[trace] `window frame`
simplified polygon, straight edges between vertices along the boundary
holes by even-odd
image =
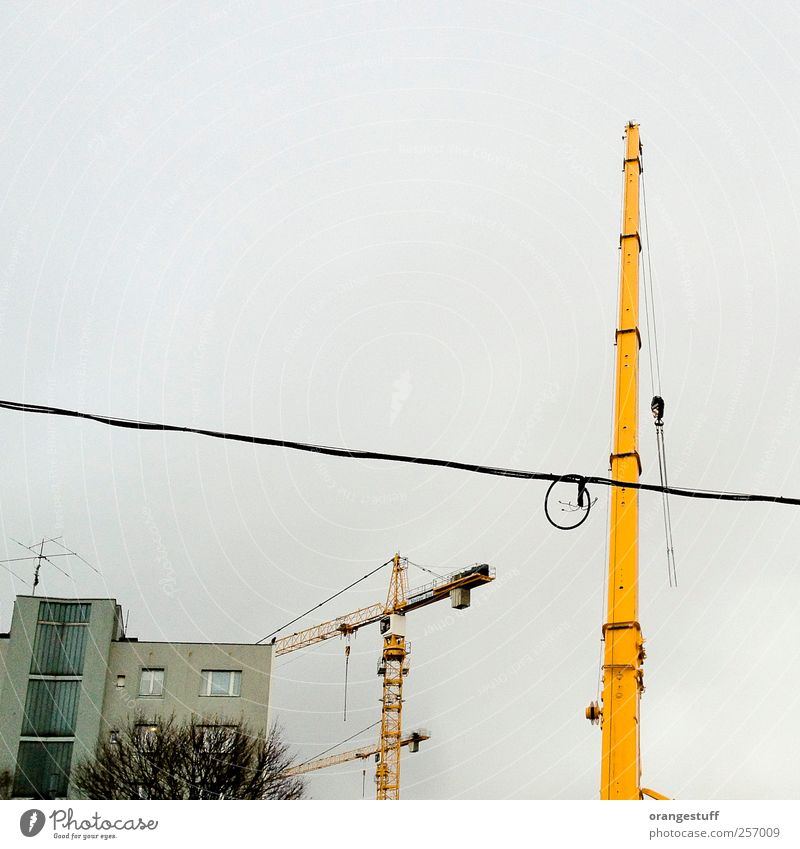
[[[74,740],[54,740],[23,738],[19,742],[14,773],[13,798],[44,799],[67,799],[73,755]]]
[[[221,737],[225,745],[218,747],[224,750],[230,748],[235,740],[235,736],[239,728],[239,724],[225,723],[218,724],[210,723],[208,724],[199,724],[195,726],[201,736],[201,746],[204,751],[210,751],[212,747],[209,740],[209,735],[225,735]]]
[[[165,672],[165,667],[142,667],[140,673],[139,685],[137,698],[164,698]],[[161,672],[160,681],[160,688],[159,692],[152,692],[156,679],[153,673]],[[150,692],[143,692],[143,685],[146,674],[150,674]]]
[[[156,743],[160,730],[159,722],[141,722],[134,725],[134,730],[136,743],[140,748],[151,749]]]
[[[230,669],[203,669],[201,672],[201,687],[199,695],[202,697],[221,698],[237,698],[241,696],[241,686],[242,670]],[[229,676],[227,692],[222,693],[218,692],[213,692],[213,676],[216,674],[226,674]]]
[[[36,739],[57,738],[74,738],[78,715],[78,709],[81,696],[81,678],[77,676],[64,677],[50,676],[38,676],[29,678],[24,707],[21,737],[27,737]]]

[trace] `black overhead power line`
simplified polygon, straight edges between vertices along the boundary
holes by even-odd
[[[279,439],[159,423],[117,418],[47,406],[0,400],[0,409],[86,419],[111,426],[139,430],[187,433],[258,445],[266,445],[319,454],[357,459],[368,459],[454,469],[478,474],[554,482],[574,483],[578,485],[579,499],[587,484],[626,488],[670,494],[682,497],[721,501],[777,503],[800,506],[800,498],[658,485],[618,480],[607,477],[571,473],[561,474],[511,469],[439,459],[318,445]]]

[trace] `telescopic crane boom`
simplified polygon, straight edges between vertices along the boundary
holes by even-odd
[[[587,718],[602,725],[602,748],[600,799],[634,800],[642,798],[640,751],[640,697],[643,690],[643,663],[645,655],[641,628],[638,619],[638,489],[625,487],[614,487],[611,496],[607,622],[603,627],[604,649],[602,705],[592,703],[586,711]],[[639,256],[641,249],[639,230],[639,187],[642,168],[639,125],[629,122],[625,136],[623,213],[622,217],[618,323],[616,333],[616,385],[613,446],[611,457],[611,479],[638,483],[642,464],[638,452],[638,394],[640,334],[638,327],[639,297]]]

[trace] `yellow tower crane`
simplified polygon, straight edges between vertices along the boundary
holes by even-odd
[[[494,580],[494,570],[487,564],[475,565],[436,579],[428,584],[409,591],[407,577],[408,560],[395,553],[386,603],[372,605],[274,641],[276,657],[337,636],[348,636],[360,628],[379,621],[383,644],[378,672],[382,678],[381,727],[376,771],[377,799],[382,800],[395,800],[400,798],[400,755],[402,744],[403,677],[408,673],[410,646],[406,641],[405,614],[448,598],[453,608],[464,609],[471,605],[471,590]]]

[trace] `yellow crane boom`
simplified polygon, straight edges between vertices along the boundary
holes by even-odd
[[[275,641],[275,655],[277,656],[318,643],[336,636],[350,635],[360,627],[378,621],[385,613],[384,604],[375,604],[301,631]]]
[[[275,655],[279,656],[338,636],[345,636],[353,633],[363,626],[377,622],[390,613],[406,613],[450,597],[452,605],[458,609],[469,606],[469,590],[493,580],[495,576],[494,570],[486,564],[480,564],[444,576],[411,591],[404,602],[371,605],[300,631],[274,641]]]
[[[604,649],[602,704],[587,707],[587,718],[601,723],[602,749],[600,799],[634,800],[642,798],[640,752],[640,697],[643,690],[643,639],[638,617],[638,489],[614,487],[611,496],[607,622],[603,627]],[[640,335],[638,327],[639,295],[639,256],[641,249],[639,230],[639,188],[641,169],[641,149],[638,126],[631,121],[626,128],[624,164],[624,190],[622,224],[618,323],[616,333],[616,386],[611,477],[616,480],[639,482],[642,464],[638,452],[638,392]]]
[[[312,760],[290,768],[283,773],[287,777],[299,775],[359,759],[365,759],[380,753],[380,745],[372,744],[360,748]],[[430,739],[430,735],[425,732],[418,731],[404,737],[400,742],[400,747],[410,747],[410,751],[416,751],[420,742]]]

